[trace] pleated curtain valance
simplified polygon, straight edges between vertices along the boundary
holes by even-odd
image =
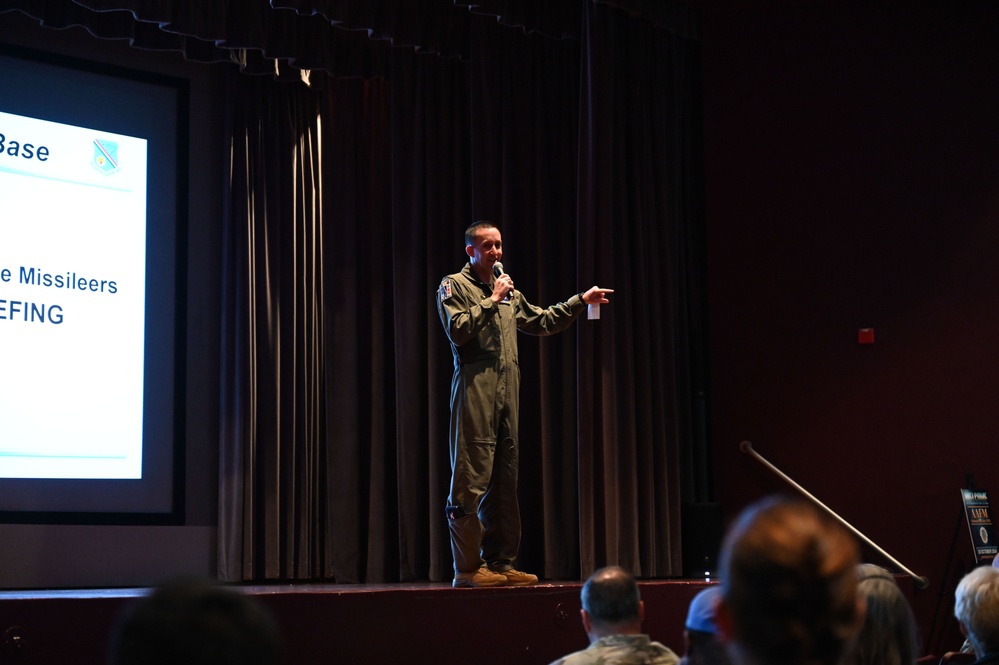
[[[421,0],[202,0],[198,2],[174,2],[167,0],[35,0],[0,0],[0,12],[20,11],[52,29],[79,27],[102,39],[124,39],[138,49],[180,52],[189,61],[208,63],[236,62],[245,73],[299,76],[294,70],[321,70],[336,78],[388,78],[389,48],[396,47],[446,57],[465,58],[469,55],[470,13],[494,16],[500,24],[557,39],[580,39],[582,7],[587,2],[615,6],[686,38],[696,33],[693,11],[662,0],[552,0],[542,3],[531,0]]]

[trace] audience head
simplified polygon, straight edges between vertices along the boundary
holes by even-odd
[[[740,665],[833,665],[840,662],[858,631],[863,615],[863,602],[857,594],[858,545],[849,533],[810,504],[794,499],[770,497],[747,508],[728,531],[721,550],[720,573],[722,584],[722,596],[718,606],[717,625],[731,656]]]
[[[581,595],[583,624],[592,641],[608,635],[639,633],[644,610],[636,580],[627,570],[617,566],[610,566],[596,571],[582,587]]]
[[[716,586],[710,586],[700,591],[690,603],[685,623],[685,630],[693,632],[715,635],[717,631],[715,621],[715,607],[720,594],[720,588]]]
[[[979,566],[963,577],[956,588],[954,615],[960,623],[961,629],[973,646],[976,654],[980,658],[985,655],[999,652],[999,569],[992,566]]]
[[[855,665],[913,665],[917,657],[917,633],[914,615],[910,606],[891,573],[882,567],[871,564],[862,564],[857,568],[858,582],[858,592],[866,601],[866,617],[852,652],[851,662]]]
[[[206,581],[184,579],[169,582],[128,606],[112,632],[109,665],[275,665],[279,659],[279,641],[276,627],[269,613],[253,598]]]
[[[721,591],[719,586],[710,586],[699,592],[690,603],[684,627],[685,653],[683,660],[683,665],[727,665],[728,659],[723,645],[718,638],[716,622],[716,607]]]

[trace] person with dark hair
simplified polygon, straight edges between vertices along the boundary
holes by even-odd
[[[891,573],[882,567],[871,564],[860,564],[857,569],[859,594],[866,600],[866,617],[848,662],[854,665],[913,665],[917,658],[917,630],[914,615],[908,602]]]
[[[729,660],[724,645],[719,641],[715,619],[716,608],[720,594],[720,586],[714,585],[701,590],[690,603],[684,627],[685,654],[680,661],[680,665],[729,665]]]
[[[856,637],[864,617],[864,603],[857,593],[858,545],[848,532],[809,504],[799,500],[771,497],[752,505],[742,512],[725,536],[720,558],[721,597],[717,607],[717,626],[733,661],[738,665],[839,665]]]
[[[516,570],[513,565],[519,551],[521,528],[518,500],[519,410],[520,371],[517,344],[517,331],[538,335],[554,334],[568,328],[587,306],[605,303],[612,290],[593,287],[545,310],[532,304],[514,286],[513,280],[502,268],[503,243],[500,231],[492,222],[482,221],[470,225],[465,233],[465,250],[469,261],[460,272],[446,276],[441,282],[436,297],[439,316],[451,345],[454,363],[451,391],[450,454],[452,477],[446,508],[455,572],[453,587],[523,586],[537,583],[538,576]]]
[[[581,592],[582,607],[581,612],[582,623],[591,643],[587,649],[570,654],[552,663],[552,665],[676,665],[679,659],[671,649],[650,639],[648,635],[642,633],[641,624],[644,617],[644,607],[635,578],[626,570],[615,565],[597,571],[586,581]]]
[[[253,598],[206,581],[185,578],[168,582],[127,606],[111,633],[108,665],[275,665],[279,662],[280,644],[277,628],[269,612]]]
[[[955,605],[954,614],[959,623],[960,629],[970,642],[977,658],[974,665],[982,665],[999,663],[999,569],[990,565],[983,565],[974,569],[962,578],[955,591]]]

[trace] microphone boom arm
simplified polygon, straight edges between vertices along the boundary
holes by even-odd
[[[925,577],[916,574],[893,557],[806,490],[800,485],[755,451],[752,446],[751,442],[745,440],[740,443],[740,450],[756,459],[818,506],[871,547],[884,556],[912,578],[917,588],[926,589],[929,585],[929,580]]]

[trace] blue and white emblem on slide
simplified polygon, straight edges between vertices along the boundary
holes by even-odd
[[[100,172],[106,175],[114,173],[119,170],[118,151],[118,144],[111,141],[94,139],[94,147],[93,166]]]

